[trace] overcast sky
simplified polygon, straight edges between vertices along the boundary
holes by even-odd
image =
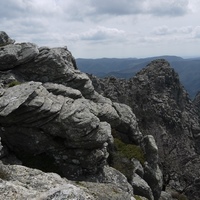
[[[31,42],[35,43],[39,46],[67,46],[75,58],[90,58],[113,57],[123,58],[130,57],[143,57],[163,55],[192,56],[200,56],[200,0],[0,0],[0,30],[7,32],[17,42]]]

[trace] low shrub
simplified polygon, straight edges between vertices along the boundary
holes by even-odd
[[[9,180],[10,176],[10,173],[5,169],[1,166],[1,163],[0,166],[0,179],[5,180]]]
[[[139,146],[132,144],[126,144],[119,139],[117,138],[115,138],[114,141],[114,145],[117,151],[121,153],[124,157],[129,158],[127,159],[135,158],[141,162],[141,164],[144,164],[145,160],[144,154],[142,150]]]
[[[174,192],[171,194],[174,199],[181,200],[188,200],[188,198],[183,194],[178,193],[180,192]]]
[[[123,156],[125,155],[122,155],[122,154],[118,152],[115,152],[111,154],[112,159],[111,166],[119,171],[127,177],[128,181],[130,181],[132,177],[133,173],[134,167],[133,163],[128,159]]]
[[[184,194],[180,194],[178,198],[178,200],[188,200],[188,199]]]
[[[18,81],[16,80],[14,80],[12,81],[9,83],[8,82],[8,87],[11,87],[22,84]]]
[[[137,200],[142,200],[142,198],[138,197],[140,196],[134,195],[134,198]]]
[[[127,144],[123,142],[118,138],[114,138],[114,150],[110,152],[110,165],[122,173],[127,177],[127,178],[129,182],[132,178],[133,173],[134,169],[134,165],[131,161],[132,158],[135,158],[141,162],[141,164],[144,164],[145,160],[144,158],[144,154],[142,150],[139,146],[132,144]]]

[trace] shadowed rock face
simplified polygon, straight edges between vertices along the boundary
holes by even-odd
[[[163,172],[164,172],[164,189],[169,187],[174,188],[178,191],[187,194],[190,199],[199,199],[200,194],[199,181],[200,174],[199,173],[200,163],[199,148],[200,144],[199,139],[200,127],[197,112],[199,108],[198,99],[199,99],[197,95],[195,102],[196,110],[194,107],[182,85],[180,83],[177,73],[170,67],[169,63],[164,60],[157,60],[152,62],[146,67],[138,73],[131,80],[118,79],[111,77],[103,79],[99,79],[91,76],[96,91],[116,102],[125,103],[130,106],[138,119],[138,125],[143,134],[153,135],[155,137],[158,147],[158,151]]]
[[[193,101],[193,104],[198,115],[200,118],[200,92],[198,92]]]

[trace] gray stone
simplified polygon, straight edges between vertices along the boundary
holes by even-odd
[[[157,164],[156,168],[152,168],[146,161],[144,168],[144,179],[149,185],[152,190],[153,194],[155,200],[158,200],[160,196],[162,190],[163,182],[163,175],[158,165]]]
[[[0,195],[2,199],[11,200],[19,200],[23,199],[32,200],[36,199],[39,200],[53,199],[58,200],[62,199],[77,200],[120,200],[118,199],[134,200],[133,193],[132,191],[128,191],[127,188],[122,188],[119,181],[127,180],[123,176],[116,172],[111,169],[107,168],[105,172],[109,171],[114,178],[115,172],[118,178],[110,180],[113,182],[100,183],[81,181],[71,181],[62,178],[58,175],[54,173],[45,173],[39,170],[17,165],[5,165],[0,162]]]
[[[61,95],[65,97],[68,97],[74,99],[82,98],[82,95],[80,91],[75,89],[70,88],[72,87],[67,87],[61,84],[46,83],[42,85],[48,90],[48,91],[53,93],[55,95]]]
[[[20,152],[24,152],[25,157],[29,156],[39,160],[40,154],[47,154],[51,159],[56,160],[58,168],[65,174],[66,169],[64,169],[67,162],[69,166],[74,165],[79,168],[76,173],[80,175],[78,171],[82,171],[81,168],[91,173],[96,173],[98,168],[100,168],[104,165],[108,155],[106,148],[105,143],[110,141],[111,135],[111,130],[110,125],[106,122],[101,122],[90,110],[90,105],[87,99],[80,99],[74,100],[67,97],[60,96],[56,96],[49,92],[38,82],[28,82],[7,89],[3,96],[0,99],[1,110],[0,115],[0,120],[4,129],[0,131],[2,136],[11,150],[24,159]],[[72,162],[76,157],[79,161],[79,165],[75,164]],[[59,140],[54,140],[54,137],[63,138]],[[61,157],[65,156],[70,157],[66,160]],[[69,150],[73,148],[75,150]]]
[[[131,162],[132,162],[134,166],[134,171],[132,172],[137,174],[142,178],[143,178],[144,172],[144,170],[141,164],[137,159],[133,158],[132,157]]]
[[[113,105],[117,112],[120,117],[120,123],[117,128],[119,131],[123,132],[127,132],[127,133],[132,141],[133,142],[137,144],[138,142],[139,144],[142,138],[142,134],[139,130],[136,118],[134,114],[132,112],[130,107],[124,104],[114,103],[113,104]]]
[[[101,177],[98,179],[102,181],[100,182],[108,183],[112,183],[116,185],[124,191],[125,191],[130,195],[134,194],[133,193],[133,189],[129,183],[127,182],[127,178],[121,173],[117,170],[111,167],[105,166],[103,169],[103,175],[105,175]]]
[[[84,97],[90,98],[92,94],[93,96],[94,94],[94,89],[91,81],[86,74],[83,73],[78,70],[77,69],[75,64],[74,59],[70,52],[65,48],[52,48],[52,49],[45,47],[39,49],[39,54],[35,59],[33,62],[25,63],[18,68],[16,73],[20,74],[26,81],[30,81],[31,80],[36,81],[40,81],[44,83],[49,82],[61,84],[65,85],[65,86],[80,90]]]
[[[173,200],[172,196],[170,196],[172,195],[164,191],[163,192],[162,190],[161,195],[159,200]]]
[[[3,32],[5,31],[0,31],[0,47],[3,46],[10,44],[13,44],[15,41],[10,38],[7,34],[8,33]]]
[[[6,89],[2,97],[0,97],[0,104],[1,108],[0,115],[0,121],[3,127],[0,134],[9,148],[19,157],[23,160],[27,160],[27,157],[32,157],[33,160],[38,160],[35,167],[39,167],[39,161],[43,156],[48,155],[49,160],[52,160],[48,167],[55,168],[67,177],[75,179],[80,177],[86,173],[94,174],[105,165],[108,155],[106,143],[113,144],[113,139],[111,133],[111,128],[110,123],[114,127],[124,126],[128,133],[132,134],[134,130],[138,131],[134,116],[130,109],[124,105],[116,111],[112,104],[108,101],[105,103],[96,103],[83,98],[74,99],[60,95],[53,94],[49,91],[39,82],[27,82]],[[71,89],[72,94],[77,90]],[[60,87],[65,91],[66,87]],[[20,154],[24,151],[23,156]],[[117,104],[119,108],[121,104]]]
[[[22,43],[20,44],[11,44],[4,46],[0,48],[0,70],[8,70],[13,68],[23,63],[25,63],[35,58],[39,51],[36,45],[31,43]]]
[[[0,159],[2,157],[3,153],[3,147],[1,141],[1,136],[0,139]]]
[[[132,185],[134,190],[134,194],[145,197],[149,200],[154,200],[154,199],[151,188],[150,187],[147,183],[147,182],[142,179],[139,175],[135,174],[134,174],[131,181],[131,185]]]
[[[133,194],[133,189],[127,181],[126,177],[118,171],[107,166],[108,162],[109,151],[113,146],[113,137],[111,134],[111,128],[117,131],[127,139],[129,143],[139,145],[144,144],[147,153],[148,149],[151,155],[146,155],[147,161],[144,170],[144,177],[151,188],[156,200],[159,194],[161,175],[158,165],[158,158],[152,160],[157,154],[154,148],[156,144],[152,143],[151,139],[146,141],[139,130],[137,120],[130,107],[124,104],[114,103],[109,99],[102,96],[95,91],[91,81],[88,76],[78,70],[74,59],[70,52],[65,48],[53,48],[43,47],[38,49],[35,45],[28,43],[21,44],[10,44],[0,48],[2,57],[0,57],[1,72],[0,116],[0,136],[6,148],[21,160],[24,165],[43,170],[57,173],[72,180],[83,182],[88,187],[79,188],[65,189],[65,184],[59,188],[53,186],[43,193],[37,194],[41,190],[37,187],[28,191],[28,195],[33,195],[33,199],[39,195],[39,199],[57,198],[58,193],[63,198],[78,198],[76,193],[80,193],[80,199],[85,198],[90,187],[92,192],[91,199],[95,193],[95,199],[134,199]],[[27,175],[20,172],[20,176],[12,175],[18,182],[23,181],[22,193],[26,187],[30,187],[23,183],[29,179],[32,172],[30,169],[21,167],[22,171],[27,172]],[[137,165],[137,168],[133,173],[137,172],[142,174],[141,166]],[[21,198],[32,198],[32,196],[22,196],[27,194],[19,193]],[[14,166],[11,171],[15,174],[15,170],[21,169]],[[85,183],[92,180],[95,184]],[[18,84],[10,84],[14,81],[18,81]],[[40,181],[36,175],[32,176]],[[44,178],[43,183],[48,180]],[[6,157],[2,160],[6,161]]]
[[[149,165],[153,168],[157,168],[158,160],[158,148],[155,141],[154,137],[151,135],[146,135],[148,136],[144,136],[142,143],[143,148],[145,153],[145,158]]]
[[[0,180],[1,178],[0,185],[0,195],[2,199],[11,200],[17,200],[26,199],[30,200],[35,199],[41,200],[50,199],[67,199],[72,200],[77,199],[84,200],[86,199],[91,200],[95,199],[85,188],[85,191],[81,188],[74,185],[68,181],[63,179],[59,175],[52,173],[45,173],[41,171],[35,169],[31,169],[21,166],[14,165],[12,166],[6,166],[1,163],[0,165],[1,175]]]
[[[34,82],[28,82],[30,83],[18,85],[7,89],[8,90],[5,90],[4,94],[1,98],[0,96],[0,116],[6,116],[13,112],[21,106],[34,92],[41,84],[42,83]]]

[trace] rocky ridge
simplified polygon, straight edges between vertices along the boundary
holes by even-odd
[[[138,119],[138,124],[142,134],[153,135],[158,146],[159,162],[164,175],[164,181],[163,190],[169,191],[173,188],[183,194],[187,195],[189,199],[200,199],[200,188],[199,181],[200,176],[199,172],[200,164],[199,148],[200,144],[200,128],[198,115],[199,107],[199,95],[197,95],[193,104],[190,100],[187,93],[181,84],[177,74],[167,61],[161,59],[153,61],[149,64],[134,77],[129,80],[119,79],[111,77],[100,79],[91,75],[91,79],[95,88],[99,93],[115,102],[124,103],[130,106]]]
[[[91,81],[88,76],[78,70],[72,54],[65,48],[57,48],[39,47],[31,43],[16,43],[4,32],[0,32],[0,86],[0,135],[1,139],[0,152],[1,165],[0,176],[0,194],[6,198],[15,199],[60,199],[65,198],[70,199],[134,199],[134,193],[149,199],[159,199],[162,188],[162,174],[158,165],[158,153],[156,144],[153,137],[148,135],[144,137],[138,127],[137,119],[129,106],[119,103],[115,103],[96,92]],[[116,139],[120,141],[125,147],[129,145],[135,148],[134,153],[142,149],[145,159],[142,165],[136,158],[131,166],[129,180],[120,172],[109,166],[109,160],[116,151]],[[129,162],[134,157],[131,153],[130,158],[122,157]],[[53,174],[44,172],[54,172],[66,178]],[[114,132],[119,137],[114,140]],[[147,189],[140,189],[145,185]],[[41,171],[32,168],[40,169]]]

